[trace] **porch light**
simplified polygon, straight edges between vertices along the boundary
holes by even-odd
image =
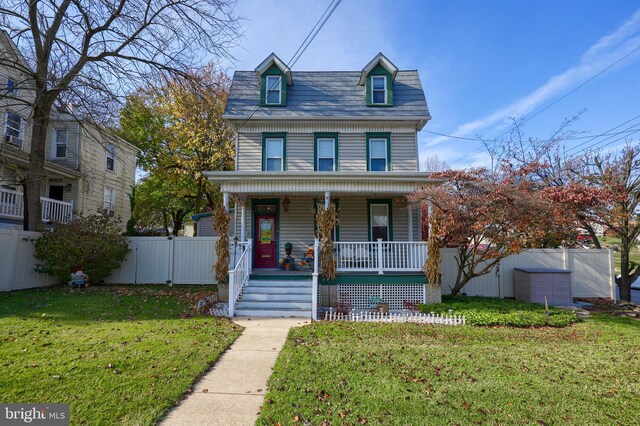
[[[288,212],[291,202],[288,196],[285,196],[285,197],[282,202],[282,205],[284,212]]]

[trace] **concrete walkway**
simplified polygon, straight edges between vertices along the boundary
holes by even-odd
[[[267,382],[278,355],[286,339],[290,327],[308,324],[309,320],[298,318],[271,318],[239,317],[234,322],[246,328],[241,335],[219,359],[211,369],[194,385],[192,393],[170,412],[160,424],[164,426],[193,425],[253,425],[258,417],[259,408],[263,403]]]

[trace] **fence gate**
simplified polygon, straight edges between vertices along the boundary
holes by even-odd
[[[137,237],[136,270],[136,274],[135,283],[140,284],[167,283],[172,283],[173,251],[173,237]]]

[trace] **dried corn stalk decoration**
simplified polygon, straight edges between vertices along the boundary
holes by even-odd
[[[216,243],[216,250],[217,258],[213,269],[215,278],[220,284],[224,284],[228,283],[228,275],[230,255],[229,250],[229,239],[228,232],[229,230],[230,216],[223,206],[219,205],[213,210],[213,226],[219,237]]]
[[[334,253],[334,245],[332,239],[333,230],[338,225],[338,213],[334,203],[330,204],[329,208],[325,209],[324,205],[319,203],[315,215],[318,231],[318,237],[322,246],[319,259],[321,263],[321,269],[320,276],[326,280],[335,280],[337,275],[336,270],[336,259]]]
[[[440,247],[440,222],[442,215],[438,208],[434,207],[429,216],[429,221],[430,225],[427,243],[427,258],[423,267],[423,271],[428,280],[429,285],[437,286],[441,286],[441,275],[440,264],[441,260]]]

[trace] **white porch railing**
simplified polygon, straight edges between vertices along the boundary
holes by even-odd
[[[252,263],[252,240],[250,239],[246,242],[241,244],[240,254],[236,257],[234,266],[228,271],[229,279],[229,304],[228,313],[231,318],[235,315],[235,305],[240,298],[244,289],[248,282],[251,273]]]
[[[47,222],[66,222],[72,219],[73,215],[73,202],[65,202],[44,197],[40,197],[42,205],[42,221]],[[24,216],[24,207],[23,194],[17,191],[0,188],[0,216],[16,219],[22,219]]]
[[[427,247],[426,242],[403,242],[378,240],[374,242],[335,242],[337,272],[377,272],[381,275],[385,272],[404,271],[421,271],[427,256]]]

